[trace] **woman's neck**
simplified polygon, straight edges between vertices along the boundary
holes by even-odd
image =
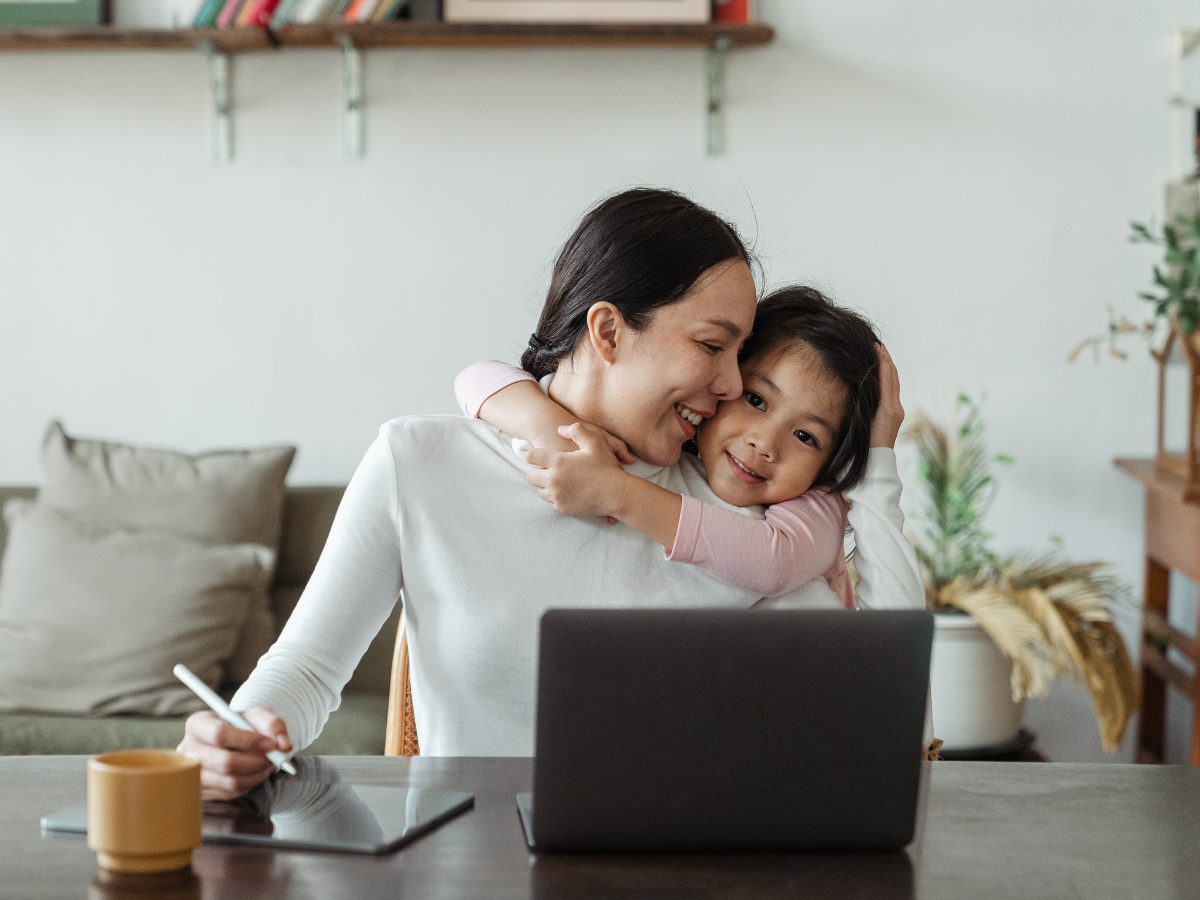
[[[616,435],[610,417],[606,414],[600,382],[589,369],[587,363],[577,360],[563,361],[555,373],[548,389],[549,397],[581,421],[594,424]]]

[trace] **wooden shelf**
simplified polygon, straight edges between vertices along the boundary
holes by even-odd
[[[27,51],[170,50],[195,50],[206,42],[220,53],[237,53],[275,49],[276,43],[265,29],[250,28],[204,29],[149,29],[103,26],[92,28],[50,27],[11,28],[0,26],[0,51],[22,50]]]
[[[340,47],[342,37],[348,37],[356,47],[571,47],[678,46],[713,47],[719,37],[729,37],[734,48],[769,44],[775,31],[766,24],[483,23],[464,23],[423,20],[413,20],[374,24],[323,23],[285,26],[277,31],[254,28],[196,29],[143,29],[106,26],[94,28],[45,27],[37,28],[0,28],[0,51],[194,50],[207,42],[219,53],[259,52],[284,47]]]

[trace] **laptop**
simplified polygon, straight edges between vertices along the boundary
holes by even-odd
[[[912,841],[916,820],[933,624],[928,611],[582,610],[554,609],[541,617],[533,792],[516,798],[528,845],[537,851],[822,850],[895,850]]]

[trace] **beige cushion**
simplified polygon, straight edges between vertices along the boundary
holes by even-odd
[[[78,520],[126,530],[158,532],[212,544],[254,543],[277,551],[281,528],[285,477],[295,454],[295,447],[210,452],[194,456],[166,450],[140,448],[104,441],[68,437],[59,422],[52,422],[45,437],[42,452],[44,479],[38,500]],[[255,597],[227,666],[229,679],[243,682],[274,639],[275,626],[266,598]]]
[[[209,545],[161,533],[125,531],[73,520],[41,504],[11,499],[4,508],[9,534],[0,575],[0,711],[36,710],[93,714],[128,713],[171,716],[203,708],[197,699],[171,675],[174,664],[182,662],[213,687],[218,685],[248,608],[264,601],[274,562],[273,550],[254,544]]]

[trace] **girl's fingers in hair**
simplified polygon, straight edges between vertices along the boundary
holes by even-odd
[[[905,415],[899,396],[899,379],[898,372],[884,344],[877,344],[877,352],[879,363],[880,397],[879,406],[871,424],[870,437],[870,446],[894,448],[897,437]]]
[[[899,377],[897,369],[885,346],[880,343],[879,348],[881,400],[890,400],[894,397],[896,402],[899,403]]]

